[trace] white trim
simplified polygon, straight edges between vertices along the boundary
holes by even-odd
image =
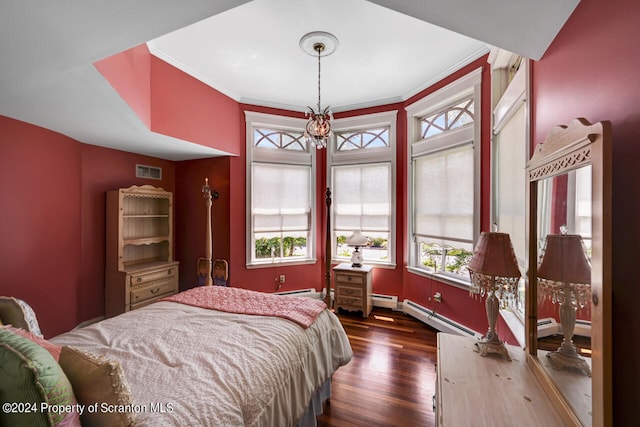
[[[511,232],[511,228],[504,231],[505,225],[499,223],[499,209],[498,178],[501,172],[497,166],[499,156],[499,148],[505,142],[500,140],[500,134],[524,104],[524,157],[520,159],[513,159],[513,168],[525,168],[529,160],[531,124],[530,119],[530,88],[531,74],[530,60],[513,53],[500,49],[495,48],[490,56],[490,62],[492,66],[492,73],[491,77],[493,92],[492,104],[495,104],[491,118],[492,124],[491,151],[490,218],[491,224],[497,224],[499,231]],[[524,329],[524,307],[520,310],[514,305],[509,308],[514,311],[513,318],[505,319],[515,335],[520,331]],[[524,263],[528,256],[528,245],[524,245],[523,259],[518,259],[521,271],[525,272]],[[510,68],[520,60],[519,68],[511,81],[509,81]],[[527,231],[525,226],[523,240],[527,242]],[[512,216],[511,224],[515,221]],[[526,183],[522,190],[526,190]],[[510,211],[511,216],[516,215]]]
[[[523,63],[510,83],[502,96],[496,105],[493,111],[494,120],[493,129],[494,134],[499,133],[506,124],[518,110],[520,106],[527,100],[526,91],[526,64]]]
[[[332,125],[333,130],[337,131],[364,129],[374,127],[378,125],[381,126],[387,126],[391,123],[397,123],[397,110],[391,110],[393,111],[388,111],[363,115],[342,118],[333,120]]]
[[[413,158],[419,156],[431,154],[447,149],[453,148],[460,145],[474,144],[475,128],[467,125],[466,127],[459,128],[450,130],[423,140],[417,141],[411,144],[410,150]]]
[[[459,276],[450,275],[446,275],[441,273],[437,273],[426,269],[407,265],[406,268],[408,272],[414,274],[456,287],[464,290],[469,292],[470,285],[469,280],[458,279]]]
[[[473,96],[474,102],[474,121],[473,128],[456,130],[448,132],[457,137],[471,138],[474,150],[473,160],[474,166],[474,203],[473,236],[474,242],[480,231],[480,215],[481,203],[480,199],[481,165],[481,143],[482,101],[481,97],[482,87],[482,68],[478,68],[440,89],[406,107],[407,115],[407,198],[406,213],[407,229],[406,250],[409,255],[408,270],[422,275],[425,274],[417,265],[419,259],[418,246],[413,238],[413,208],[415,201],[413,195],[413,161],[416,157],[430,154],[431,150],[421,138],[418,118],[440,111],[467,97]],[[436,151],[446,148],[451,148],[442,145],[452,142],[447,135],[431,137],[430,141],[436,141],[438,145],[432,149]],[[470,135],[465,134],[470,131]]]
[[[359,165],[382,163],[391,163],[390,202],[391,210],[390,215],[388,249],[389,257],[386,265],[394,266],[396,262],[396,224],[397,182],[397,109],[383,112],[337,119],[332,122],[333,132],[355,131],[379,127],[389,127],[389,147],[341,152],[335,152],[335,141],[327,148],[326,177],[326,184],[333,192],[333,181],[332,166]],[[336,223],[334,213],[335,203],[332,203],[330,212],[331,216],[331,242],[335,241],[335,227]],[[337,254],[335,245],[332,245],[332,258],[344,262],[345,258],[339,259]],[[377,261],[365,259],[365,263],[375,265]]]
[[[407,111],[408,118],[429,114],[431,112],[436,112],[454,101],[465,97],[472,93],[474,86],[481,84],[482,78],[482,68],[478,68],[473,71],[460,78],[440,89],[411,104],[404,109]]]
[[[316,216],[312,213],[317,212],[316,187],[316,176],[315,147],[307,147],[305,152],[265,149],[256,149],[253,145],[253,130],[260,127],[279,130],[289,130],[302,133],[307,120],[296,118],[248,111],[244,111],[245,117],[245,128],[246,132],[245,139],[246,152],[245,169],[246,185],[245,204],[246,208],[245,221],[245,241],[246,245],[245,258],[245,268],[255,268],[275,266],[316,263],[315,249],[316,233]],[[306,166],[310,168],[310,229],[307,243],[308,257],[289,260],[267,261],[253,261],[253,236],[251,203],[252,199],[252,166],[254,162],[287,164],[301,166]]]

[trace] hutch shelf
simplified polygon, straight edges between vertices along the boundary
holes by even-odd
[[[107,192],[105,298],[105,316],[109,317],[147,305],[161,298],[178,292],[178,263],[173,260],[173,216],[172,193],[149,185],[131,187]]]

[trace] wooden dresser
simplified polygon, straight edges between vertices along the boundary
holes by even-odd
[[[151,186],[145,185],[116,190],[107,192],[105,296],[105,316],[109,317],[147,305],[161,298],[178,292],[178,262],[173,261],[172,253],[173,245],[173,218],[172,193]]]
[[[334,305],[336,310],[343,309],[349,311],[362,311],[363,317],[368,317],[372,309],[373,304],[372,295],[372,266],[365,266],[357,268],[348,263],[343,263],[334,267],[334,297],[335,301]]]
[[[562,418],[558,414],[526,361],[525,351],[519,347],[506,345],[512,361],[508,361],[498,355],[493,354],[483,357],[474,351],[476,339],[444,333],[437,333],[437,376],[435,409],[436,409],[436,426],[452,426],[560,426],[564,425]]]

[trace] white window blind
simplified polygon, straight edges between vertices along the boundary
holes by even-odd
[[[526,247],[525,232],[525,193],[522,189],[526,188],[527,182],[525,168],[527,156],[526,133],[526,109],[524,104],[519,108],[496,136],[495,159],[495,189],[496,205],[495,220],[500,231],[510,234],[514,251],[521,267],[525,269],[525,251]]]
[[[333,194],[335,229],[342,231],[360,230],[365,234],[369,232],[389,232],[391,227],[390,223],[391,217],[391,163],[384,163],[361,164],[338,166],[333,166]]]
[[[255,233],[270,233],[274,235],[289,232],[304,232],[305,237],[310,228],[311,197],[310,193],[311,183],[310,168],[306,166],[296,166],[290,165],[254,163],[252,173],[252,185],[253,229]]]
[[[414,222],[414,233],[418,241],[469,250],[473,250],[474,216],[474,153],[472,144],[468,143],[416,158],[414,162],[414,199],[415,203]]]

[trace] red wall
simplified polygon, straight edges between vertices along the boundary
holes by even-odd
[[[181,260],[180,269],[180,283],[182,291],[197,285],[197,259],[206,255],[206,224],[208,211],[202,191],[202,187],[208,177],[210,189],[217,192],[219,196],[217,200],[213,200],[210,211],[212,226],[212,255],[214,259],[219,258],[229,260],[230,256],[230,211],[229,207],[231,195],[230,176],[230,162],[233,157],[218,157],[218,158],[184,161],[176,163],[176,184],[175,205],[176,227],[176,258]],[[235,286],[233,272],[236,268],[231,268],[228,280],[229,285]]]
[[[143,156],[83,144],[57,133],[12,119],[0,116],[0,192],[3,198],[0,211],[0,294],[18,297],[30,303],[36,311],[44,334],[49,337],[70,329],[82,321],[104,315],[105,205],[105,191],[125,186],[150,184],[174,191],[174,163]],[[137,163],[163,167],[163,181],[135,179],[135,167]]]
[[[144,122],[148,128],[151,128],[151,56],[145,43],[138,46],[109,57],[99,61],[94,64],[96,68]]]
[[[640,189],[637,172],[640,147],[638,140],[640,133],[640,80],[637,73],[640,68],[640,56],[638,24],[640,16],[640,3],[632,0],[590,1],[582,0],[545,55],[533,67],[534,130],[533,140],[541,142],[552,126],[567,123],[574,117],[583,117],[593,123],[602,120],[611,120],[613,131],[613,384],[614,425],[631,425],[635,423],[637,402],[640,395],[640,373],[635,360],[640,351],[640,340],[634,339],[636,331],[640,330],[640,320],[636,303],[640,298],[640,289],[637,278],[638,264],[635,247],[640,239]]]
[[[611,120],[613,131],[613,329],[613,403],[614,425],[633,425],[636,421],[637,402],[640,395],[640,371],[635,360],[640,351],[640,340],[635,338],[640,325],[636,301],[640,300],[640,289],[637,278],[637,243],[640,239],[640,191],[638,171],[640,123],[640,80],[637,73],[640,68],[639,27],[640,3],[632,0],[582,0],[541,61],[533,63],[533,140],[537,143],[541,142],[553,125],[568,123],[573,117],[583,117],[592,122]]]
[[[28,301],[44,319],[42,328],[46,336],[75,326],[81,301],[79,271],[81,267],[81,196],[81,149],[77,143],[59,134],[0,116],[0,193],[2,197],[0,208],[0,275],[0,294],[17,297]]]
[[[242,133],[238,134],[238,103],[225,95],[167,63],[150,54],[145,43],[94,63],[97,69],[152,131],[220,150],[237,156],[242,139]]]
[[[238,134],[239,125],[238,118],[239,107],[237,102],[152,55],[151,60],[152,131],[171,136],[221,150],[232,155],[239,155],[239,147],[243,139],[243,133]]]

